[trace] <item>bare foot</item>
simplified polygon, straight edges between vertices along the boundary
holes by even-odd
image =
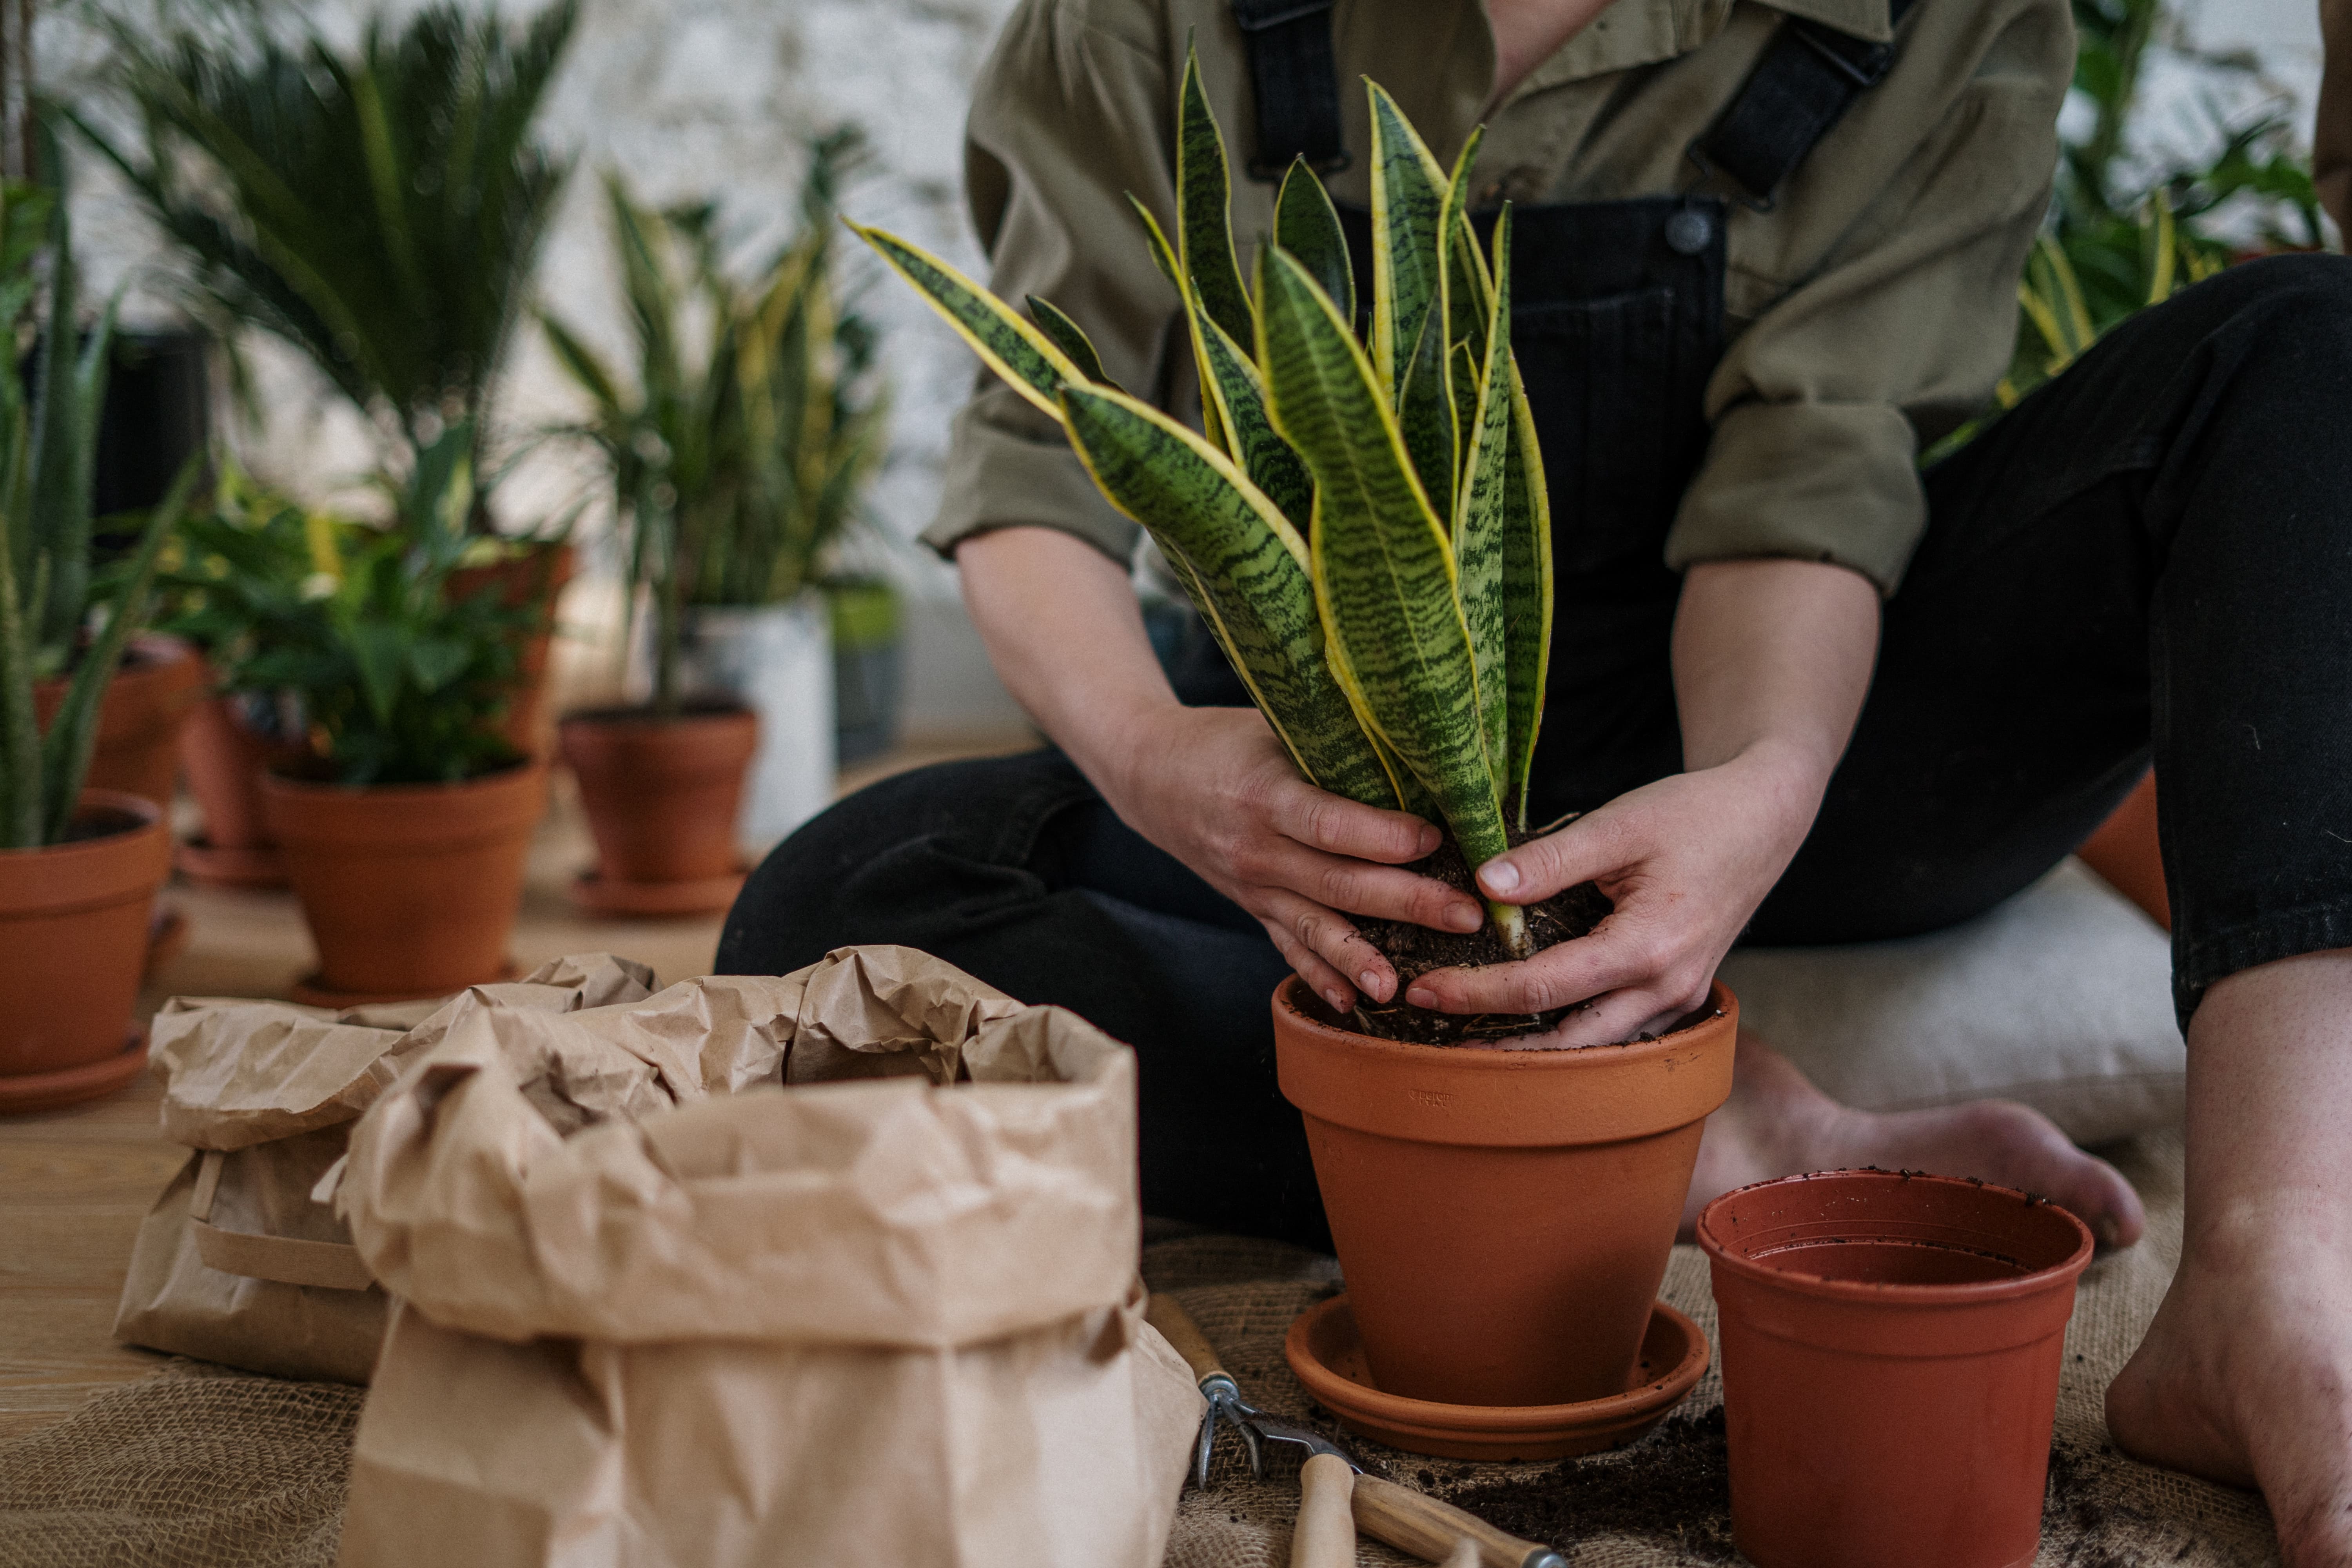
[[[2141,1236],[2145,1214],[2137,1194],[2116,1168],[2077,1148],[2044,1115],[2015,1102],[1987,1100],[1943,1109],[1880,1113],[1858,1110],[1836,1103],[1757,1036],[1740,1031],[1731,1098],[1708,1119],[1683,1218],[1683,1236],[1693,1234],[1700,1209],[1719,1194],[1753,1182],[1817,1170],[1873,1165],[1977,1178],[2040,1194],[2079,1215],[2105,1246],[2128,1246]]]
[[[2242,1487],[2261,1487],[2272,1509],[2286,1568],[2344,1568],[2352,1563],[2352,1271],[2342,1250],[2315,1244],[2309,1225],[2294,1222],[2226,1240],[2209,1234],[2194,1240],[2146,1338],[2106,1394],[2106,1421],[2116,1444],[2137,1459]]]

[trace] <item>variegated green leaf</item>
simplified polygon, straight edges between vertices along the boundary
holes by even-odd
[[[1071,360],[1087,381],[1114,387],[1118,384],[1106,374],[1097,352],[1081,329],[1067,315],[1045,300],[1031,294],[1025,300],[1037,328]]]
[[[1513,409],[1509,471],[1505,510],[1503,580],[1509,729],[1504,786],[1515,798],[1519,828],[1528,826],[1528,788],[1545,703],[1555,608],[1551,521],[1542,459],[1528,404],[1514,360],[1508,363]]]
[[[1397,401],[1397,420],[1407,453],[1434,510],[1449,516],[1456,484],[1458,425],[1444,341],[1444,320],[1435,310],[1424,312],[1422,328]]]
[[[1467,462],[1478,413],[1480,390],[1479,360],[1474,357],[1469,342],[1457,342],[1451,352],[1449,383],[1454,391],[1455,449],[1461,455],[1456,492],[1468,474]],[[1458,552],[1460,542],[1457,533],[1454,542]]]
[[[844,219],[845,225],[876,249],[888,265],[917,289],[995,373],[1032,403],[1058,420],[1062,415],[1057,396],[1064,383],[1085,379],[1077,365],[1040,331],[947,262],[890,234]]]
[[[1277,248],[1260,257],[1260,352],[1275,423],[1299,453],[1318,484],[1309,556],[1333,673],[1353,691],[1379,735],[1431,794],[1473,866],[1506,849],[1502,807],[1482,733],[1475,658],[1459,602],[1450,541],[1414,475],[1375,373],[1329,299],[1298,262]]]
[[[1372,362],[1387,399],[1393,405],[1402,387],[1424,315],[1434,308],[1444,312],[1445,279],[1437,242],[1448,189],[1446,174],[1386,91],[1369,82],[1372,129],[1371,195],[1373,243]]]
[[[1458,157],[1450,178],[1442,230],[1446,273],[1446,300],[1449,315],[1449,335],[1453,343],[1468,345],[1472,364],[1484,365],[1486,351],[1486,334],[1492,313],[1493,284],[1466,213],[1469,182],[1485,128],[1475,130]],[[1466,384],[1456,383],[1457,402],[1469,402]]]
[[[1476,414],[1465,460],[1465,477],[1452,522],[1461,595],[1478,672],[1482,722],[1491,755],[1507,764],[1497,769],[1507,799],[1510,784],[1508,653],[1505,586],[1505,540],[1513,473],[1510,438],[1513,415],[1511,363],[1507,333],[1496,333],[1490,340],[1488,355],[1474,382]],[[1498,219],[1495,236],[1497,258],[1508,260],[1511,215],[1507,205]],[[1500,282],[1495,301],[1496,319],[1507,319],[1509,294],[1508,272],[1498,270]]]
[[[1178,292],[1180,304],[1185,310],[1193,345],[1196,375],[1199,380],[1203,431],[1210,444],[1229,458],[1240,462],[1244,455],[1223,420],[1220,402],[1212,384],[1210,349],[1200,329],[1203,313],[1194,289],[1164,231],[1148,207],[1130,194],[1128,200],[1143,226],[1155,267]]]
[[[1303,535],[1311,517],[1312,481],[1295,451],[1275,430],[1265,412],[1264,389],[1255,363],[1208,315],[1204,305],[1195,294],[1192,302],[1192,329],[1204,400],[1213,400],[1217,426],[1229,436],[1228,454]]]
[[[1340,309],[1343,317],[1353,324],[1357,310],[1354,277],[1349,247],[1337,211],[1321,182],[1300,157],[1286,172],[1276,198],[1273,241],[1296,257]]]
[[[1215,632],[1258,704],[1307,776],[1320,786],[1367,804],[1394,807],[1399,796],[1323,656],[1323,629],[1316,616],[1302,542],[1276,509],[1232,464],[1196,436],[1153,407],[1119,393],[1072,385],[1065,390],[1066,419],[1075,447],[1106,496],[1153,535]]]
[[[1237,262],[1230,223],[1231,175],[1222,134],[1202,88],[1196,55],[1189,47],[1180,96],[1176,163],[1178,254],[1184,273],[1205,303],[1212,319],[1236,342],[1250,342],[1255,334],[1254,315]]]

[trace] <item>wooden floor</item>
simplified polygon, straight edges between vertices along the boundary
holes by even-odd
[[[112,1343],[110,1328],[137,1224],[187,1154],[157,1135],[158,1085],[147,1079],[108,1100],[42,1115],[0,1119],[0,1442],[60,1419],[99,1389],[152,1372],[164,1358]],[[663,984],[709,972],[720,917],[675,921],[593,921],[573,912],[562,892],[569,878],[593,859],[575,804],[560,782],[554,806],[534,846],[524,905],[513,939],[514,956],[525,967],[567,952],[607,951],[651,963]],[[278,996],[312,966],[314,953],[290,894],[234,892],[175,884],[163,896],[189,920],[190,942],[143,999],[149,1012],[169,995]],[[929,762],[1019,750],[1034,742],[1021,734],[986,734],[909,745],[844,773],[844,790]]]

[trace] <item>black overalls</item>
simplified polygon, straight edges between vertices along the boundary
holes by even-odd
[[[1930,522],[1885,618],[1871,693],[1809,837],[1748,928],[1759,943],[1853,942],[1932,931],[1979,914],[2042,876],[2101,821],[2156,758],[2175,927],[2175,996],[2184,1025],[2206,986],[2240,968],[2352,942],[2352,262],[2315,255],[2238,267],[2133,320],[1924,479]],[[719,973],[787,973],[844,943],[901,942],[933,952],[1023,1000],[1067,1005],[1139,1050],[1144,1210],[1229,1230],[1327,1244],[1303,1134],[1276,1090],[1267,998],[1288,970],[1255,920],[1121,823],[1069,761],[1052,750],[902,773],[848,798],[782,843],[751,878],[720,937]],[[1886,51],[1792,17],[1697,151],[1717,172],[1706,194],[1515,210],[1514,335],[1555,497],[1558,618],[1535,803],[1538,814],[1589,807],[1682,766],[1667,648],[1680,581],[1661,563],[1665,530],[1706,446],[1701,393],[1722,349],[1723,195],[1761,201],[1885,64]],[[1340,154],[1326,0],[1237,0],[1260,89],[1258,174]],[[1242,700],[1229,672],[1196,662],[1174,671],[1188,700]]]

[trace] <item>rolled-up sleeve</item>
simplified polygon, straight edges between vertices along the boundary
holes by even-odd
[[[1825,252],[1794,235],[1787,253],[1822,258],[1795,277],[1733,277],[1731,311],[1737,317],[1744,296],[1770,300],[1732,342],[1709,387],[1710,447],[1667,537],[1666,563],[1677,571],[1707,560],[1783,556],[1833,563],[1867,575],[1885,595],[1894,593],[1927,522],[1916,453],[1978,411],[2007,366],[2016,336],[2018,274],[2047,205],[2056,159],[2055,118],[2072,70],[2073,37],[2063,6],[2022,0],[1979,6],[1917,5],[1889,79],[1862,98],[1793,179],[1840,180],[1862,195],[1850,208],[1815,196],[1796,204],[1838,226]],[[1953,59],[1975,59],[1973,71],[1953,71]],[[1734,222],[1769,222],[1769,215],[1741,214]],[[1920,99],[1940,93],[1941,113]]]
[[[1129,193],[1162,213],[1171,210],[1171,90],[1156,7],[1116,0],[1024,0],[1007,23],[978,83],[967,129],[966,186],[975,228],[992,260],[991,289],[1016,306],[1032,295],[1053,301],[1089,335],[1110,378],[1139,395],[1166,401],[1168,330],[1179,301],[1153,267]],[[983,371],[975,395],[953,421],[940,509],[922,539],[944,555],[972,534],[1017,524],[1058,528],[1126,563],[1139,531],[1102,498],[1054,422]]]

